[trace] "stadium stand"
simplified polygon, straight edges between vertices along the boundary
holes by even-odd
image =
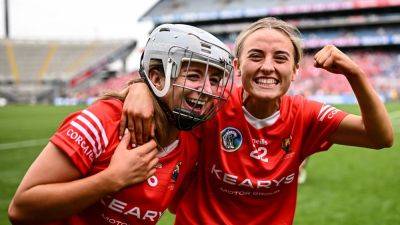
[[[383,1],[379,0],[334,0],[330,1],[322,0],[310,0],[306,1],[296,0],[272,0],[268,1],[258,0],[211,0],[195,1],[173,0],[161,0],[141,18],[144,20],[151,20],[157,24],[166,23],[186,23],[193,22],[197,23],[205,21],[217,21],[233,19],[249,19],[267,16],[278,16],[302,14],[312,14],[343,11],[350,11],[394,7],[400,6],[400,0]]]
[[[364,51],[358,50],[349,53],[350,57],[361,66],[379,93],[388,100],[394,100],[398,98],[396,94],[400,88],[400,78],[399,74],[400,64],[400,56],[399,52],[374,51],[374,55]],[[314,61],[312,55],[306,55],[300,68],[299,75],[300,75],[299,79],[294,82],[295,88],[291,89],[293,93],[308,95],[319,94],[337,95],[342,94],[347,95],[351,95],[352,92],[348,83],[345,78],[332,75],[325,71],[317,69],[313,66]]]
[[[184,23],[200,27],[214,34],[226,43],[229,47],[233,48],[235,39],[241,30],[255,20],[268,16],[276,16],[298,26],[303,35],[303,46],[306,53],[299,72],[300,77],[292,85],[296,88],[291,88],[291,93],[303,94],[324,101],[336,103],[353,103],[355,99],[344,77],[333,76],[313,67],[313,54],[325,44],[335,44],[352,57],[364,70],[384,100],[391,101],[399,101],[400,82],[400,0],[312,0],[308,1],[294,0],[211,0],[195,1],[173,0],[159,0],[140,20],[151,20],[156,26],[162,23]],[[0,40],[0,96],[12,101],[42,101],[42,99],[56,99],[60,97],[74,98],[74,102],[84,102],[109,90],[121,88],[138,71],[116,71],[108,69],[108,64],[118,59],[125,60],[136,46],[120,42],[87,42],[83,43],[61,42],[36,42]]]
[[[126,87],[126,85],[134,76],[138,76],[138,72],[136,71],[128,74],[121,74],[115,77],[106,80],[106,81],[99,83],[96,85],[92,86],[85,90],[85,92],[80,92],[80,97],[81,99],[85,97],[87,97],[100,96],[106,92],[111,91],[121,90],[122,88]]]
[[[0,82],[5,82],[8,80],[13,80],[11,70],[9,69],[13,66],[9,66],[8,59],[7,61],[8,56],[10,53],[8,50],[7,45],[9,44],[4,41],[0,46]]]
[[[137,42],[119,41],[54,41],[10,40],[6,40],[0,40],[0,95],[7,98],[10,102],[50,102],[56,97],[64,95],[73,89],[69,88],[69,84],[75,77],[84,75],[92,75],[106,68],[107,64],[119,59],[126,57],[125,53],[121,55],[121,50],[132,51]],[[80,84],[73,87],[78,89],[88,76],[84,79],[80,79]]]
[[[214,34],[226,43],[229,47],[233,48],[235,39],[241,30],[252,22],[262,17],[273,16],[283,19],[299,27],[303,35],[303,44],[306,54],[301,66],[299,79],[293,83],[295,87],[291,89],[291,93],[297,93],[317,98],[333,96],[331,100],[336,103],[347,102],[352,103],[356,100],[351,94],[349,86],[344,77],[333,76],[313,67],[313,54],[324,45],[333,44],[338,46],[352,57],[365,71],[383,99],[390,101],[399,100],[400,82],[400,0],[383,1],[379,0],[312,0],[308,1],[294,0],[272,0],[268,1],[256,0],[204,0],[200,2],[196,1],[172,0],[161,0],[143,16],[140,20],[152,20],[156,26],[162,23],[185,23],[200,27]]]

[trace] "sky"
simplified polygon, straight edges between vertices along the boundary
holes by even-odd
[[[144,22],[138,22],[138,19],[152,6],[158,1],[156,0],[9,0],[9,22],[10,38],[14,39],[53,40],[121,40],[134,39],[138,41],[138,48],[128,57],[127,66],[128,71],[137,69],[139,66],[140,50],[145,44],[149,33],[154,26],[150,21]],[[0,0],[0,39],[5,37],[4,0]],[[120,67],[119,62],[116,62],[115,66]]]
[[[139,17],[143,15],[147,10],[157,2],[157,0],[9,0],[9,17],[10,37],[16,39],[64,39],[81,40],[104,39],[127,39],[134,38],[140,40],[146,37],[153,25],[151,22],[138,22]],[[5,34],[4,23],[4,0],[0,0],[0,38],[4,38]]]

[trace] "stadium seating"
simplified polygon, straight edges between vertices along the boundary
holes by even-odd
[[[90,87],[80,92],[79,93],[79,94],[84,96],[95,97],[100,96],[106,92],[111,91],[118,91],[124,88],[130,80],[134,77],[138,76],[138,72],[136,71],[129,74],[121,74],[113,78],[111,78],[107,80],[106,81]]]
[[[400,92],[400,52],[396,51],[386,52],[388,51],[370,51],[370,52],[358,50],[359,51],[348,52],[349,56],[362,68],[379,94],[387,100],[397,100]],[[301,64],[298,78],[294,83],[294,88],[290,89],[292,93],[308,95],[321,94],[330,95],[334,94],[351,95],[352,93],[350,86],[344,76],[333,75],[323,70],[313,67],[314,62],[313,55],[306,55]]]
[[[7,77],[13,74],[8,68],[11,68],[14,63],[18,71],[18,75],[22,82],[24,81],[32,81],[41,80],[42,78],[49,79],[55,79],[68,80],[80,70],[87,67],[103,56],[105,56],[119,47],[125,42],[66,42],[44,41],[18,41],[20,40],[7,41],[3,40],[0,45],[1,52],[5,52],[8,44],[9,51],[13,51],[13,57],[2,55],[0,77]]]
[[[0,82],[4,82],[7,80],[11,80],[13,79],[9,64],[7,60],[7,55],[9,55],[9,52],[7,48],[7,44],[5,41],[1,41],[3,42],[0,45]]]
[[[63,85],[80,72],[97,62],[127,43],[127,41],[46,41],[37,40],[35,41],[30,40],[0,40],[0,93],[8,97],[10,101],[35,102],[39,98],[57,88],[57,85]]]
[[[308,1],[292,0],[220,0],[187,1],[181,0],[159,0],[156,5],[143,16],[141,20],[150,19],[156,24],[166,22],[186,22],[200,27],[213,33],[222,40],[232,49],[239,31],[258,18],[268,15],[278,16],[299,27],[303,36],[303,46],[308,52],[302,62],[299,77],[294,83],[290,92],[306,95],[351,95],[351,89],[344,77],[330,74],[314,67],[312,54],[326,44],[334,44],[348,53],[363,69],[381,96],[389,100],[399,99],[400,87],[400,10],[400,1],[385,1],[375,0],[363,1],[333,0],[328,2],[324,0],[312,0]],[[21,93],[25,92],[25,96],[37,99],[45,95],[51,95],[54,91],[58,91],[58,96],[85,98],[101,95],[104,91],[122,88],[136,71],[130,73],[117,71],[115,76],[102,76],[109,72],[102,67],[94,70],[89,69],[89,74],[82,70],[121,46],[122,42],[74,42],[12,41],[0,40],[0,97],[14,98],[15,93]],[[87,74],[96,78],[77,88],[71,87],[82,82],[79,78],[85,78]],[[71,81],[74,85],[60,92],[59,82]],[[330,13],[336,10],[343,10],[344,13]],[[378,10],[358,10],[372,8]],[[381,50],[376,50],[378,46],[382,46]]]
[[[349,56],[363,69],[378,92],[387,100],[398,100],[400,91],[400,69],[400,52],[395,51],[391,52],[379,51],[369,52],[357,50],[357,51],[348,52]],[[328,72],[314,67],[314,60],[312,54],[306,54],[301,64],[298,77],[293,84],[290,90],[290,94],[299,94],[308,96],[315,95],[352,95],[351,88],[344,76],[331,74]],[[137,71],[129,74],[122,74],[82,90],[73,96],[86,97],[96,97],[101,95],[105,92],[112,90],[116,91],[122,89],[132,77],[137,76]],[[237,78],[236,80],[240,82]]]
[[[298,78],[293,84],[290,93],[308,95],[337,95],[348,96],[353,95],[350,87],[344,76],[330,74],[313,66],[313,53],[326,44],[334,44],[345,50],[363,69],[381,96],[387,100],[396,100],[400,91],[400,49],[388,47],[389,46],[400,46],[400,10],[390,10],[391,6],[399,6],[400,1],[382,1],[376,0],[364,1],[334,0],[330,1],[320,0],[301,1],[297,0],[272,0],[268,1],[256,0],[223,0],[219,1],[213,0],[194,1],[174,0],[159,0],[156,5],[143,16],[142,20],[150,20],[157,24],[168,22],[177,23],[190,23],[209,31],[222,40],[232,49],[239,32],[256,19],[267,15],[283,17],[289,15],[285,20],[299,27],[303,35],[303,47],[308,50],[301,65]],[[105,82],[84,90],[82,95],[92,96],[97,95],[104,90],[115,88],[128,80],[130,75],[124,75],[109,79]],[[379,8],[384,8],[388,7],[386,11],[380,10],[361,11],[358,9]],[[387,46],[382,50],[371,49],[370,46]],[[339,14],[329,12],[340,10],[348,12]],[[355,48],[360,50],[349,50]],[[321,14],[312,14],[317,12]]]
[[[192,1],[189,4],[188,1],[182,0],[170,0],[166,1],[160,1],[157,6],[152,9],[145,17],[156,17],[160,15],[179,14],[183,14],[189,12],[204,12],[217,11],[221,10],[228,11],[242,10],[244,5],[248,8],[257,9],[263,8],[267,9],[270,8],[287,7],[294,8],[300,6],[305,5],[303,1],[293,0],[271,0],[267,1],[257,0],[228,0],[218,1],[214,0]],[[306,5],[321,4],[326,4],[325,0],[309,0]],[[346,0],[334,0],[333,3],[337,4],[346,3]],[[212,7],[210,10],[210,5]]]
[[[265,16],[268,15],[276,16],[306,13],[322,12],[342,10],[354,10],[372,8],[399,6],[400,1],[389,1],[371,0],[367,1],[353,0],[333,0],[329,1],[323,0],[310,0],[306,1],[292,0],[271,0],[267,1],[259,0],[224,0],[220,1],[212,0],[195,1],[173,0],[164,0],[158,2],[156,6],[154,7],[141,18],[144,20],[151,20],[157,24],[164,23],[181,23],[205,21],[214,21],[228,19],[237,19],[241,18],[245,19]]]

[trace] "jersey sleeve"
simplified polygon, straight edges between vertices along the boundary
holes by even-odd
[[[120,119],[120,115],[122,104],[117,100],[102,100],[96,102],[84,110],[73,113],[66,118],[59,127],[55,134],[51,137],[50,141],[54,144],[70,158],[74,165],[78,168],[82,175],[86,175],[91,168],[94,162],[109,151],[109,143],[114,139],[118,138],[118,127]]]
[[[307,127],[304,146],[302,154],[303,155],[303,159],[314,153],[321,151],[327,150],[331,147],[333,143],[329,142],[328,138],[337,128],[341,122],[347,114],[344,112],[330,105],[317,102],[313,101],[309,101],[305,100],[304,108],[305,114],[308,118],[306,119],[309,123]]]

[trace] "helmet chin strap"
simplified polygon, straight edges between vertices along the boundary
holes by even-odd
[[[172,123],[179,130],[183,130],[187,131],[193,129],[194,126],[205,120],[203,118],[199,118],[189,114],[189,113],[182,109],[178,108],[171,110],[165,102],[161,99],[157,97],[156,98],[156,99],[161,108],[166,115],[168,122]]]
[[[191,130],[197,125],[202,122],[205,121],[203,117],[196,117],[187,112],[186,110],[182,109],[174,109],[173,112],[175,116],[176,119],[177,117],[175,124],[177,128],[177,129],[186,131]]]

